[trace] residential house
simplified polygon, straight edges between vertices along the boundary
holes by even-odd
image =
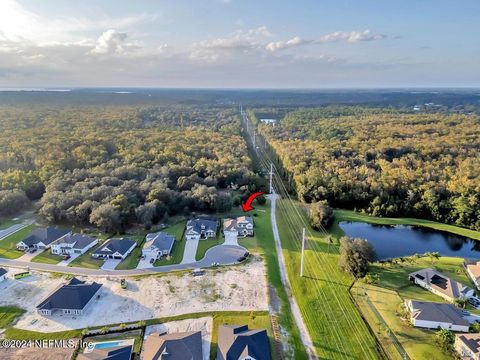
[[[76,359],[79,360],[131,360],[133,349],[133,343],[128,344],[121,344],[117,346],[109,347],[94,347],[92,351],[87,350],[83,353],[79,354]]]
[[[410,319],[412,324],[417,327],[434,329],[441,328],[453,331],[466,332],[469,330],[469,321],[464,318],[461,310],[452,304],[407,300],[406,305],[412,315]]]
[[[142,356],[143,360],[203,360],[202,345],[202,340],[201,331],[195,332],[188,332],[165,334],[154,333],[148,336],[144,344],[144,348]]]
[[[467,299],[474,296],[474,290],[462,284],[431,268],[427,268],[409,274],[409,280],[439,296],[450,302],[454,302],[455,299],[463,298]]]
[[[168,234],[164,232],[159,232],[157,233],[150,233],[146,235],[146,241],[142,250],[142,255],[149,258],[159,259],[163,256],[167,256],[171,253],[175,240],[175,236]]]
[[[52,243],[50,248],[52,254],[61,255],[66,255],[83,254],[98,243],[97,239],[85,235],[79,234],[72,234],[70,233],[53,242]]]
[[[26,238],[19,242],[16,246],[19,250],[40,249],[44,249],[50,247],[51,243],[64,236],[71,233],[71,231],[50,227],[46,228],[39,228],[32,231]]]
[[[196,240],[212,238],[216,237],[218,226],[218,222],[215,220],[206,219],[200,218],[196,218],[187,222],[185,235],[187,240]]]
[[[471,279],[474,283],[476,287],[480,290],[480,261],[472,264],[465,264],[465,268],[467,273]]]
[[[111,239],[97,249],[92,253],[92,257],[96,258],[105,259],[125,259],[133,250],[136,246],[136,242],[131,239],[125,239]]]
[[[225,235],[241,236],[245,237],[254,235],[254,222],[252,217],[242,216],[241,217],[225,219],[223,225],[223,230]]]
[[[455,340],[454,347],[460,356],[461,359],[470,360],[480,360],[480,333],[465,333],[463,334],[455,334]]]
[[[7,270],[3,268],[0,268],[0,282],[4,281],[6,278]]]
[[[221,325],[218,330],[218,339],[217,360],[243,360],[247,359],[262,360],[271,360],[269,340],[265,329],[249,330],[248,325]]]
[[[55,312],[60,312],[66,315],[82,315],[85,309],[94,297],[101,287],[102,285],[98,283],[87,283],[76,278],[72,278],[68,283],[60,286],[51,294],[37,306],[37,312],[41,315],[51,315]]]

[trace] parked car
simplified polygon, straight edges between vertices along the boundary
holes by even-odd
[[[128,288],[127,287],[127,284],[125,279],[122,278],[120,284],[121,284],[121,288],[124,289]]]
[[[204,271],[202,269],[198,268],[197,268],[193,270],[192,273],[193,276],[200,276],[204,274]]]
[[[34,253],[37,251],[35,250],[37,249],[33,248],[29,250],[30,253]]]
[[[63,257],[64,260],[68,260],[72,257],[68,254],[67,254]]]
[[[153,258],[150,259],[150,264],[153,264],[155,261],[155,259]]]

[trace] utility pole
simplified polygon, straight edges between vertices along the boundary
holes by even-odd
[[[301,258],[301,263],[300,276],[303,277],[304,275],[304,259],[305,241],[306,236],[305,232],[305,228],[303,228],[302,235],[302,241]]]
[[[256,152],[256,131],[254,131],[253,134],[253,146]]]
[[[269,181],[269,190],[270,194],[273,194],[273,164],[272,162],[270,166]]]

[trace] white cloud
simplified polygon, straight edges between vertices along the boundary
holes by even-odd
[[[339,31],[321,36],[318,41],[321,43],[329,42],[333,42],[342,40],[350,42],[369,41],[380,40],[386,38],[386,36],[382,34],[372,34],[370,30],[367,29],[362,31],[353,31],[347,32],[343,31]]]
[[[108,55],[115,54],[123,54],[130,51],[139,49],[143,46],[140,42],[134,41],[131,42],[127,41],[128,36],[127,33],[119,32],[113,29],[111,29],[104,32],[98,39],[95,46],[89,53],[92,54]]]
[[[307,44],[312,43],[312,40],[306,40],[301,38],[297,36],[295,36],[295,37],[289,40],[285,41],[281,41],[271,42],[266,45],[266,50],[273,52],[294,47],[301,46]]]

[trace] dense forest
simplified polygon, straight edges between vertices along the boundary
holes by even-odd
[[[327,200],[332,206],[361,210],[373,215],[384,216],[412,216],[426,218],[480,230],[480,118],[474,114],[429,113],[376,108],[327,106],[323,108],[298,110],[289,112],[278,126],[259,124],[259,130],[266,138],[278,157],[300,199],[306,202]]]
[[[0,109],[0,215],[8,215],[28,205],[31,201],[40,200],[39,214],[53,223],[63,222],[97,226],[107,231],[121,231],[127,226],[138,223],[148,226],[171,215],[193,211],[226,211],[240,202],[241,190],[247,186],[260,187],[262,182],[252,172],[245,142],[240,135],[240,122],[234,110],[182,106],[181,111],[173,107],[84,106],[76,107],[10,107]]]

